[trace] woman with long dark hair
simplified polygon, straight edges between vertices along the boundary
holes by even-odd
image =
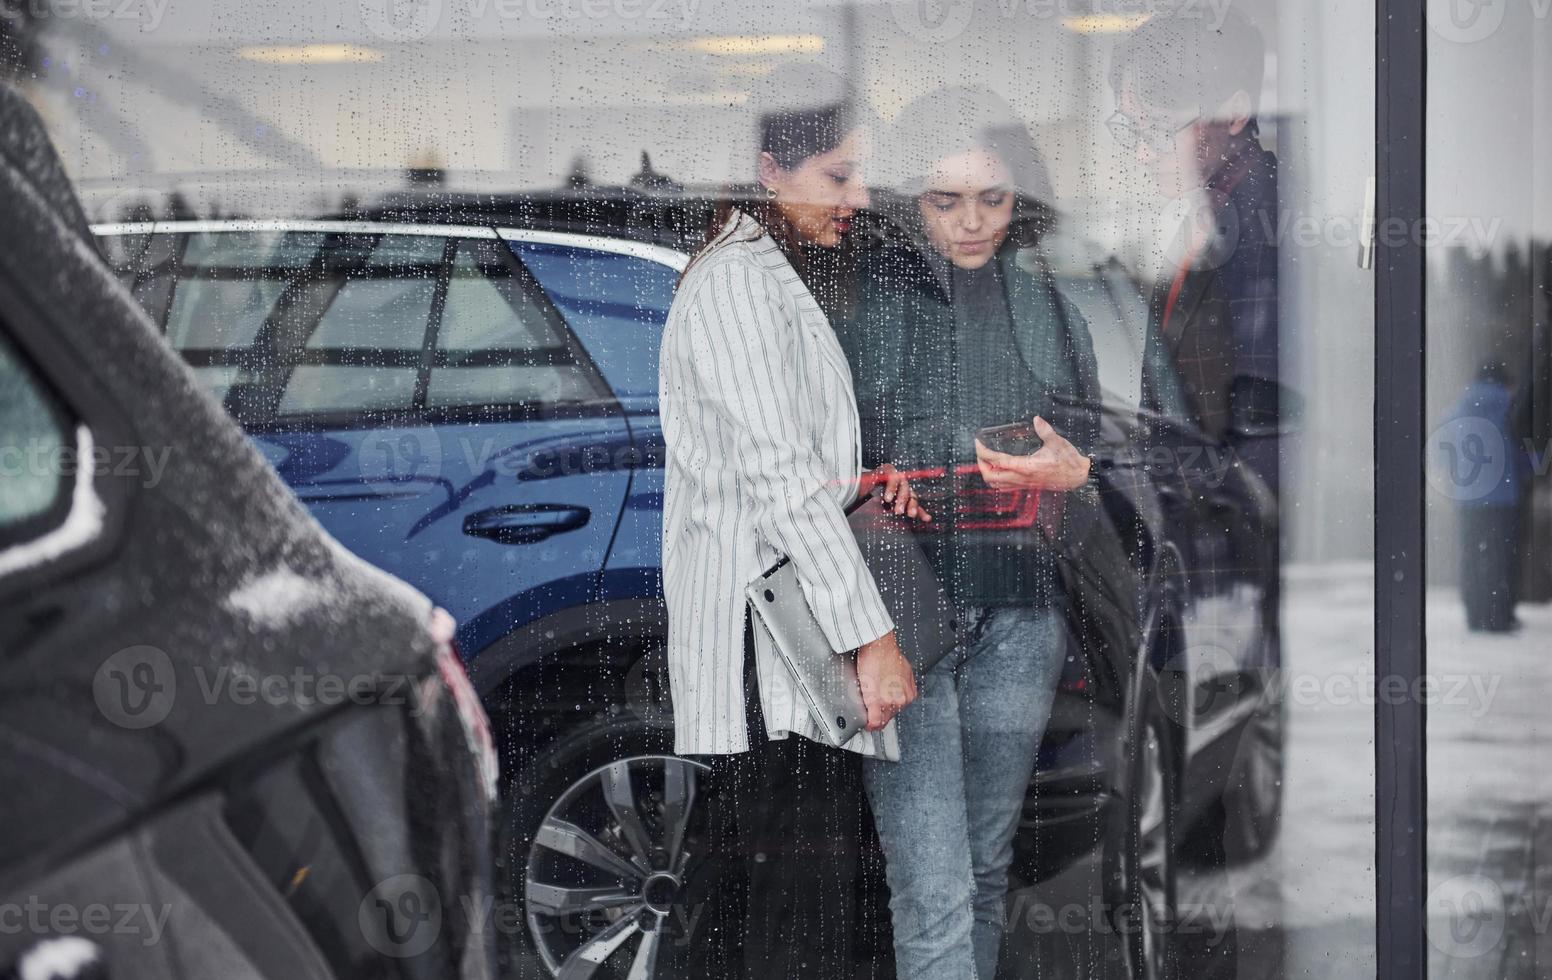
[[[991,980],[996,971],[1013,838],[1065,655],[1064,602],[1054,553],[1034,526],[995,529],[967,503],[992,491],[1038,496],[1039,513],[1048,513],[1059,496],[1087,486],[1092,462],[1076,446],[1091,446],[1097,432],[1098,383],[1092,343],[1080,314],[1057,291],[1050,273],[1029,249],[1054,216],[1045,166],[1026,127],[1000,98],[983,90],[953,87],[924,96],[903,109],[883,154],[897,169],[899,235],[860,258],[855,312],[841,330],[864,406],[864,459],[902,468],[975,474],[938,513],[922,544],[971,634],[961,646],[919,679],[920,697],[897,718],[901,761],[864,760],[864,780],[885,855],[899,976],[904,980]],[[1033,453],[1003,453],[976,439],[982,428],[1031,422],[1044,445]],[[1059,411],[1065,434],[1050,425]]]
[[[891,620],[843,514],[861,484],[858,414],[845,355],[801,274],[816,252],[840,246],[856,209],[869,201],[861,171],[866,134],[846,100],[819,96],[833,79],[819,72],[781,87],[819,102],[760,114],[755,194],[719,205],[716,225],[681,280],[665,327],[660,366],[661,414],[666,445],[663,569],[669,628],[668,659],[678,752],[698,756],[710,765],[710,860],[688,903],[708,921],[692,939],[692,976],[826,977],[850,975],[858,817],[862,810],[858,756],[894,754],[889,720],[915,696],[913,673],[898,648]],[[744,589],[782,556],[791,560],[815,615],[834,651],[856,651],[868,727],[841,751],[828,746],[767,636],[750,625]],[[925,517],[899,473],[884,472],[884,494],[897,513]]]

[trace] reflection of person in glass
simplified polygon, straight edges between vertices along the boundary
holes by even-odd
[[[1257,438],[1257,433],[1274,433],[1279,410],[1277,159],[1260,145],[1257,113],[1264,72],[1264,43],[1258,30],[1238,11],[1230,10],[1217,30],[1201,18],[1159,16],[1148,21],[1117,45],[1109,76],[1119,104],[1108,125],[1117,142],[1151,175],[1161,195],[1176,202],[1183,226],[1166,251],[1165,264],[1152,304],[1152,344],[1161,345],[1185,390],[1196,425],[1208,438],[1228,444],[1277,491],[1279,447],[1275,438]]]
[[[903,110],[879,163],[895,165],[903,199],[895,203],[904,238],[858,256],[856,308],[840,332],[857,377],[866,461],[936,471],[1044,500],[1087,486],[1092,461],[1075,446],[1091,447],[1098,426],[1096,413],[1069,406],[1098,404],[1097,372],[1088,330],[1076,309],[1059,296],[1045,267],[1019,254],[1049,218],[1050,182],[1028,131],[1001,99],[983,90],[960,88],[929,93]],[[961,498],[933,517],[943,533],[923,535],[924,546],[971,637],[920,679],[920,697],[898,716],[901,761],[864,760],[864,779],[885,856],[899,977],[911,980],[954,980],[995,975],[1012,842],[1065,655],[1063,605],[1054,556],[1033,528],[982,530]],[[1043,446],[1028,456],[997,453],[975,439],[982,427],[1036,419]],[[1065,429],[1068,439],[1046,420],[1060,418]]]
[[[1457,494],[1461,553],[1460,588],[1470,630],[1478,632],[1511,632],[1519,627],[1515,614],[1520,588],[1520,511],[1531,472],[1530,463],[1517,432],[1513,395],[1505,368],[1495,361],[1483,364],[1476,379],[1465,391],[1449,416],[1458,437],[1444,442],[1445,458],[1435,461],[1446,470],[1447,485]]]
[[[914,678],[842,509],[858,495],[860,455],[856,406],[847,364],[831,327],[804,283],[803,246],[833,248],[846,236],[854,210],[869,200],[860,170],[865,135],[844,101],[767,112],[760,118],[757,195],[738,206],[723,201],[712,233],[681,279],[664,330],[660,368],[661,415],[665,442],[663,573],[669,632],[667,652],[677,752],[700,756],[710,768],[706,867],[679,904],[703,921],[690,942],[692,977],[850,977],[858,820],[863,809],[856,753],[886,752],[893,746],[880,730],[915,694]],[[855,650],[870,729],[850,740],[847,753],[817,743],[823,738],[766,633],[752,635],[744,589],[782,556],[791,560],[817,619],[835,651]],[[922,517],[905,482],[894,473],[884,488],[898,510]],[[813,100],[815,78],[777,90]]]

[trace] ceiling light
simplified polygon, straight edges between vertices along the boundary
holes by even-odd
[[[732,55],[811,54],[822,52],[825,40],[819,35],[753,35],[749,36],[715,36],[700,38],[687,42],[689,47],[695,50],[710,54],[727,56]]]
[[[266,64],[300,65],[315,64],[377,63],[384,59],[383,51],[357,45],[340,43],[273,46],[249,46],[238,49],[237,54],[241,59]]]
[[[1097,34],[1129,32],[1134,30],[1150,19],[1151,14],[1143,13],[1134,14],[1096,14],[1064,17],[1061,22],[1066,29],[1083,34]]]

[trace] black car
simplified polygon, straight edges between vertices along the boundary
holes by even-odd
[[[73,191],[35,113],[15,93],[0,88],[0,211],[5,217],[0,262],[0,466],[0,874],[0,975],[23,977],[487,978],[493,971],[493,936],[464,910],[490,907],[489,809],[497,772],[486,721],[452,645],[453,625],[423,595],[345,552],[319,528],[161,338],[100,258]]]

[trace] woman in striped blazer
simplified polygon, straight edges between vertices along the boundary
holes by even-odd
[[[854,211],[869,201],[860,170],[866,134],[840,100],[817,108],[765,113],[760,119],[757,195],[750,201],[720,204],[712,232],[680,281],[664,332],[660,368],[660,408],[666,446],[663,563],[676,752],[702,757],[710,766],[711,870],[698,877],[708,891],[695,902],[711,922],[692,938],[693,976],[847,977],[851,975],[853,884],[861,803],[859,755],[889,752],[885,726],[915,695],[914,678],[897,645],[892,623],[843,514],[862,483],[858,413],[849,366],[829,322],[804,281],[803,270],[842,243]],[[816,617],[835,651],[856,650],[869,724],[843,751],[826,746],[769,640],[750,629],[744,588],[783,555],[791,559]],[[927,518],[898,472],[875,474],[896,512]],[[801,86],[810,97],[826,80]],[[741,921],[722,921],[741,908]]]

